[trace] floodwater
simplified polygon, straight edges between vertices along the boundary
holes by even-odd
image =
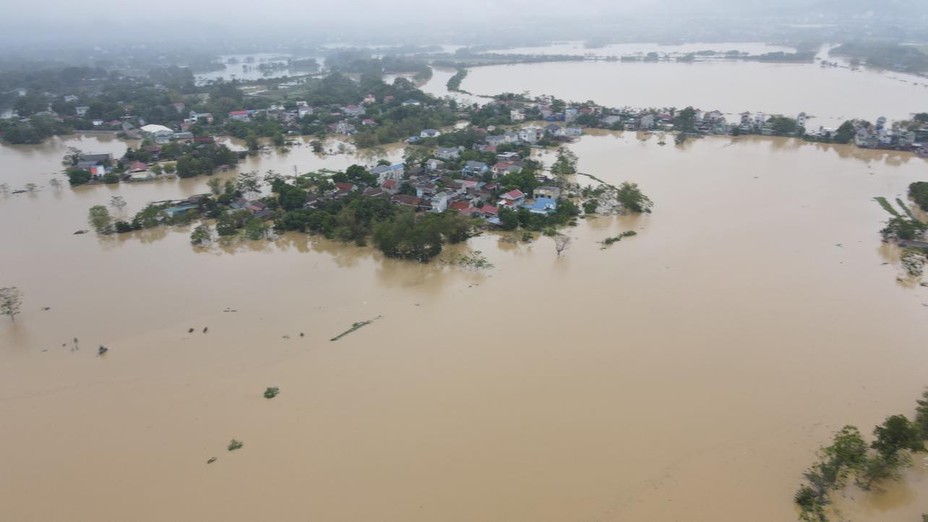
[[[716,53],[725,53],[731,51],[735,51],[757,55],[774,52],[794,52],[795,48],[757,42],[703,43],[670,44],[646,43],[635,43],[613,44],[592,48],[585,47],[584,42],[576,41],[554,42],[549,45],[530,47],[521,47],[491,50],[486,52],[493,54],[552,55],[578,55],[604,57],[643,56],[651,52],[655,52],[661,55],[678,56],[705,51],[712,51]]]
[[[471,105],[476,104],[483,105],[490,101],[489,98],[474,96],[467,93],[453,91],[449,91],[447,87],[447,82],[457,73],[456,69],[437,67],[432,67],[432,77],[421,88],[422,92],[441,98],[446,97],[450,97],[460,104]]]
[[[806,126],[811,131],[820,127],[835,128],[846,119],[861,118],[874,121],[881,115],[893,120],[907,119],[914,113],[928,110],[928,79],[909,75],[868,70],[853,71],[847,68],[824,68],[815,64],[795,64],[727,61],[689,62],[590,62],[544,63],[473,67],[461,87],[477,96],[505,92],[554,95],[559,98],[581,102],[591,100],[609,107],[661,108],[693,106],[707,111],[718,110],[728,115],[729,121],[738,121],[738,114],[745,111],[794,116],[804,111],[813,117]]]
[[[257,53],[255,54],[224,55],[219,58],[224,68],[213,71],[195,74],[197,84],[204,84],[210,81],[224,80],[228,81],[235,80],[246,81],[295,76],[303,76],[316,72],[298,68],[291,69],[287,66],[264,72],[257,67],[262,64],[286,65],[291,56],[285,54]],[[324,61],[321,57],[315,59],[321,66]],[[228,61],[233,59],[234,63]]]
[[[26,296],[17,322],[0,321],[0,514],[3,520],[329,520],[333,521],[532,520],[794,521],[792,494],[816,449],[844,424],[857,424],[865,432],[889,414],[910,412],[927,379],[928,288],[897,285],[896,252],[880,243],[878,232],[887,216],[871,197],[901,195],[911,181],[925,178],[926,162],[916,157],[774,139],[702,139],[674,148],[628,133],[587,136],[573,146],[582,170],[612,182],[635,181],[656,202],[652,216],[594,218],[569,231],[573,244],[559,259],[548,237],[526,245],[490,233],[468,242],[496,266],[483,272],[386,260],[374,251],[298,235],[199,251],[189,246],[189,229],[150,231],[107,239],[71,233],[85,225],[87,208],[120,194],[134,211],[146,202],[204,191],[206,179],[55,191],[46,182],[70,143],[88,150],[119,152],[125,144],[101,138],[51,141],[40,147],[0,147],[1,182],[43,184],[41,191],[0,198],[0,286],[18,285]],[[843,502],[842,512],[853,520],[913,520],[928,509],[928,474],[917,466],[905,486]],[[255,168],[314,170],[328,162],[300,149],[283,159],[256,160]],[[640,233],[602,251],[598,242],[626,229]],[[359,321],[382,317],[336,342],[328,340]],[[273,401],[261,397],[268,385],[282,388]],[[245,443],[237,452],[224,448],[232,437]]]

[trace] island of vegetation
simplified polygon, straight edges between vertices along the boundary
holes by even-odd
[[[914,421],[901,414],[890,416],[873,430],[874,440],[868,444],[855,426],[846,426],[836,433],[831,444],[818,450],[818,460],[804,474],[805,481],[795,493],[794,499],[799,509],[799,519],[806,522],[827,522],[832,514],[833,495],[851,487],[866,491],[877,489],[887,483],[901,478],[901,472],[911,465],[912,453],[926,452],[925,443],[928,438],[928,390],[918,399]]]
[[[928,262],[928,238],[926,234],[928,230],[928,224],[909,208],[908,204],[900,199],[895,200],[895,206],[884,197],[877,197],[876,200],[891,216],[886,226],[880,231],[885,242],[896,244],[902,249],[900,259],[907,276],[916,279],[923,275],[925,266]],[[909,185],[908,196],[923,213],[928,212],[928,182],[916,182]]]

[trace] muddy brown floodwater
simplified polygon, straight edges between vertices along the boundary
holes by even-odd
[[[125,143],[97,138],[54,140],[40,147],[0,147],[1,180],[16,188],[32,181],[44,187],[36,193],[0,197],[0,286],[17,285],[26,293],[22,315],[0,326],[0,519],[17,521],[310,520],[347,521],[608,520],[793,521],[792,495],[816,449],[844,424],[857,424],[865,433],[889,414],[910,412],[927,379],[928,288],[897,285],[896,251],[880,244],[878,232],[887,216],[871,197],[902,195],[910,182],[926,178],[926,161],[906,155],[875,153],[775,139],[703,139],[665,148],[629,133],[585,137],[574,146],[582,170],[610,181],[634,180],[656,202],[653,216],[590,219],[569,231],[574,243],[559,259],[549,238],[515,245],[492,233],[473,239],[466,248],[481,251],[496,267],[482,272],[386,260],[374,251],[298,235],[228,248],[192,249],[188,229],[150,231],[111,239],[71,233],[85,225],[87,208],[122,194],[132,213],[146,202],[204,191],[206,179],[55,191],[46,183],[68,145],[120,153]],[[918,460],[904,485],[840,502],[843,514],[855,520],[914,520],[928,508],[926,473]],[[326,163],[302,153],[247,168],[318,168]],[[603,251],[596,242],[625,230],[640,233]],[[334,343],[328,340],[362,319],[382,318]],[[267,386],[281,387],[273,401],[261,396]],[[225,451],[232,437],[245,443],[238,452]]]
[[[563,99],[578,101],[593,100],[608,107],[694,107],[708,111],[720,110],[730,123],[739,121],[739,113],[745,111],[784,115],[795,118],[801,111],[809,114],[807,128],[811,131],[824,127],[834,129],[847,119],[860,118],[873,122],[882,115],[892,120],[910,119],[912,113],[920,110],[928,93],[928,78],[870,70],[853,71],[847,68],[826,68],[810,63],[783,63],[716,61],[682,63],[662,62],[598,62],[534,63],[477,67],[470,70],[461,87],[476,95],[504,92],[554,95]]]

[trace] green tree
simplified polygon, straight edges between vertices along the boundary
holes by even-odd
[[[222,180],[218,178],[212,178],[207,182],[207,186],[208,186],[212,194],[216,196],[222,194]]]
[[[565,177],[576,173],[577,163],[578,158],[573,152],[565,148],[560,148],[558,151],[558,156],[551,168],[551,173],[559,178]]]
[[[278,202],[281,208],[285,210],[296,210],[304,207],[306,203],[307,193],[306,191],[282,181],[274,184],[274,189],[278,194]]]
[[[822,457],[838,470],[835,485],[843,488],[850,473],[861,468],[865,464],[867,457],[867,445],[857,428],[853,426],[844,426],[835,436],[832,444],[822,450]]]
[[[841,144],[847,144],[854,138],[856,131],[852,121],[845,121],[837,129],[833,137],[833,142]]]
[[[825,511],[826,506],[830,503],[828,497],[820,495],[811,485],[804,484],[799,489],[794,496],[794,501],[800,508],[800,519],[804,522],[827,522],[827,517]]]
[[[928,182],[915,182],[909,185],[908,195],[923,211],[928,212]]]
[[[820,460],[811,466],[803,475],[806,481],[795,494],[794,500],[801,510],[800,520],[812,522],[822,522],[826,520],[825,507],[831,503],[830,492],[843,488],[846,484],[848,478],[853,472],[860,476],[868,461],[866,444],[857,428],[853,426],[845,426],[835,434],[832,444],[819,451]]]
[[[442,249],[441,235],[434,227],[428,227],[416,222],[415,217],[411,212],[404,212],[394,220],[380,224],[375,230],[374,237],[375,245],[388,256],[425,262],[438,255]]]
[[[498,217],[500,221],[500,225],[503,230],[514,230],[518,228],[520,223],[518,213],[510,208],[504,207],[499,208]]]
[[[772,116],[768,122],[776,135],[781,136],[786,136],[795,134],[799,129],[798,124],[796,119],[783,116]]]
[[[679,111],[675,114],[673,122],[674,130],[682,132],[695,132],[695,120],[696,112],[693,107],[689,106]]]
[[[922,398],[917,401],[916,413],[914,423],[919,430],[921,438],[924,440],[928,440],[928,388],[922,394]]]
[[[227,211],[219,215],[216,224],[216,231],[218,235],[222,237],[229,236],[236,234],[238,229],[236,221],[233,217],[231,212]]]
[[[67,170],[67,174],[69,182],[72,187],[82,185],[88,183],[92,179],[92,175],[89,171],[82,169],[78,169],[74,168]]]
[[[0,315],[5,315],[10,317],[11,321],[15,321],[15,316],[19,314],[22,302],[22,292],[16,287],[5,287],[0,289]]]
[[[148,205],[140,211],[133,217],[132,226],[135,229],[146,229],[155,227],[164,222],[167,218],[167,216],[163,209],[154,205]]]
[[[244,233],[247,238],[253,240],[259,240],[267,237],[268,227],[262,220],[253,217],[246,222],[244,229]]]
[[[881,454],[885,456],[893,455],[903,450],[924,451],[925,447],[918,427],[903,415],[895,415],[887,418],[883,423],[874,429],[875,440],[871,446]]]
[[[102,205],[95,205],[89,209],[89,215],[88,219],[91,226],[95,229],[98,234],[112,234],[114,231],[112,218],[107,208]]]
[[[864,490],[871,490],[877,484],[884,481],[893,480],[897,480],[901,475],[901,470],[911,464],[908,454],[896,453],[889,455],[885,455],[881,453],[877,453],[868,456],[866,461],[858,473],[856,481],[857,486]]]
[[[251,217],[251,213],[246,210],[240,210],[238,211],[226,211],[220,214],[217,220],[215,228],[218,235],[222,237],[236,235],[239,231]]]
[[[618,189],[617,194],[617,199],[627,210],[638,213],[650,213],[653,204],[649,198],[643,194],[636,183],[623,182]]]
[[[256,151],[260,148],[260,144],[258,138],[254,133],[250,133],[245,137],[246,146],[249,151]]]
[[[190,239],[192,245],[203,245],[209,243],[211,239],[212,234],[209,226],[205,224],[201,224],[194,228]]]

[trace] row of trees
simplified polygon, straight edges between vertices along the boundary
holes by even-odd
[[[828,507],[832,502],[832,495],[848,486],[851,479],[857,487],[869,491],[882,482],[899,478],[902,470],[911,464],[910,452],[925,452],[925,442],[928,438],[928,389],[918,401],[914,422],[903,415],[892,415],[873,429],[874,440],[868,445],[857,428],[853,426],[846,426],[836,433],[831,444],[820,449],[818,453],[819,460],[804,473],[805,481],[795,493],[794,499],[800,510],[800,519],[807,522],[828,522]]]

